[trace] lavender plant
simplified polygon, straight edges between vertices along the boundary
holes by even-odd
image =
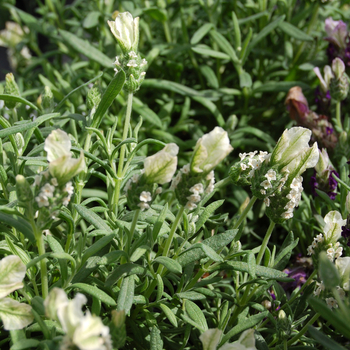
[[[343,2],[287,1],[254,2],[196,1],[155,1],[91,2],[82,0],[67,4],[62,1],[39,2],[34,14],[18,9],[11,0],[1,3],[0,21],[11,20],[0,33],[0,45],[8,47],[13,73],[8,73],[0,86],[0,254],[0,290],[1,348],[76,349],[86,350],[133,349],[272,349],[343,348],[349,340],[349,224],[349,135],[347,56],[349,37],[345,20],[350,9]],[[319,83],[315,105],[311,96]],[[332,48],[332,60],[326,64]]]

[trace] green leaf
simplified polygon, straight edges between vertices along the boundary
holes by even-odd
[[[201,41],[201,39],[215,26],[211,23],[205,23],[194,33],[190,41],[191,45],[195,45]]]
[[[91,224],[97,229],[105,230],[106,232],[111,233],[112,229],[108,226],[104,220],[90,209],[78,204],[73,205],[77,211],[85,220]]]
[[[284,20],[285,16],[285,15],[278,17],[276,20],[270,23],[261,30],[258,35],[256,35],[252,41],[250,43],[247,49],[247,52],[245,56],[247,57],[252,49],[265,37],[277,27],[278,27],[280,23]]]
[[[244,137],[242,136],[246,133],[251,134],[270,144],[271,145],[275,146],[276,142],[269,134],[257,128],[249,126],[248,126],[237,129],[234,133],[234,139],[239,139]]]
[[[322,333],[322,332],[311,326],[309,326],[308,329],[309,332],[312,337],[320,344],[327,349],[332,350],[346,350],[346,348],[337,343],[329,337]]]
[[[85,83],[81,85],[74,89],[65,96],[54,109],[54,111],[57,111],[70,96],[85,86],[86,86],[92,83],[97,80],[103,76],[103,75],[102,71],[101,73],[97,75],[97,76]],[[74,115],[75,114],[71,115],[74,116]],[[81,115],[76,115],[79,116]]]
[[[83,27],[88,29],[97,26],[99,23],[99,18],[101,14],[100,12],[96,11],[91,11],[93,12],[89,12],[87,16],[85,18],[83,22]]]
[[[156,275],[157,283],[157,293],[156,302],[159,301],[162,297],[164,290],[164,285],[163,280],[160,274],[158,274]]]
[[[108,277],[105,283],[106,287],[112,287],[119,279],[121,277],[125,274],[125,275],[129,276],[134,274],[141,275],[148,273],[150,275],[149,271],[145,268],[139,265],[138,265],[131,263],[126,263],[116,267]]]
[[[166,203],[159,215],[156,222],[155,222],[153,226],[152,237],[154,242],[156,241],[159,233],[165,221],[168,210],[168,203]]]
[[[310,86],[303,82],[299,81],[280,81],[282,82],[274,81],[270,81],[272,82],[267,82],[262,85],[259,86],[253,90],[254,93],[261,92],[278,92],[282,91],[287,92],[293,87],[296,86],[300,86],[303,90],[307,90],[310,89]]]
[[[274,264],[273,268],[279,270],[280,270],[284,269],[288,262],[289,262],[293,249],[297,246],[299,239],[294,240],[294,235],[292,231],[291,230],[285,239],[278,254],[275,258],[274,260]]]
[[[13,209],[9,209],[8,207],[0,207],[0,222],[5,223],[8,225],[13,227],[20,232],[33,243],[35,242],[35,239],[33,231],[31,226],[28,222],[28,221],[24,219],[20,213]]]
[[[236,271],[246,272],[249,273],[249,268],[248,263],[239,261],[228,261],[222,264],[218,265],[217,265],[208,269],[210,272],[218,270],[232,269]],[[287,277],[288,275],[286,273],[270,268],[263,266],[258,266],[257,264],[256,269],[256,275],[262,277],[270,279],[282,279]]]
[[[218,32],[214,30],[213,29],[210,33],[210,34],[213,39],[219,46],[230,58],[235,64],[239,64],[239,60],[234,49],[227,39],[222,35]]]
[[[82,259],[82,266],[87,260],[87,259],[94,255],[98,252],[104,247],[111,242],[116,235],[117,234],[114,233],[104,236],[97,241],[84,252]]]
[[[77,288],[81,289],[84,292],[90,295],[95,297],[100,300],[107,305],[113,306],[117,305],[114,299],[108,295],[108,294],[97,287],[83,283],[76,283],[71,285],[66,289]]]
[[[119,293],[117,303],[117,310],[122,311],[120,310],[125,310],[125,313],[128,315],[130,312],[131,307],[133,303],[135,284],[134,276],[128,276],[123,279],[123,280]]]
[[[44,122],[60,115],[59,113],[53,113],[49,114],[43,115],[39,117],[34,121],[30,122],[30,121],[19,122],[19,123],[13,126],[0,130],[0,138],[14,134],[18,133],[22,133],[27,130],[34,128],[40,125]]]
[[[218,51],[216,51],[206,46],[198,46],[190,48],[195,52],[203,56],[207,56],[216,58],[220,59],[224,59],[229,60],[230,58],[231,57],[226,54]]]
[[[220,255],[216,253],[214,249],[203,243],[197,243],[187,250],[190,250],[198,248],[199,248],[204,252],[206,257],[208,257],[214,261],[217,262],[222,262],[223,260],[223,259]]]
[[[167,15],[166,10],[155,7],[150,7],[143,10],[143,13],[146,14],[150,15],[152,18],[159,22],[164,23],[166,20],[167,22]]]
[[[170,322],[174,327],[178,327],[178,324],[177,319],[175,315],[171,309],[169,307],[162,303],[158,304]]]
[[[177,273],[182,273],[182,266],[176,261],[168,257],[162,256],[155,258],[152,263],[158,263],[166,267],[170,272]]]
[[[13,345],[11,346],[10,350],[20,350],[24,349],[33,348],[33,347],[38,348],[40,343],[40,341],[35,339],[24,339],[19,341],[18,341]]]
[[[316,190],[315,188],[317,194],[326,204],[330,206],[332,210],[337,210],[337,208],[334,203],[333,200],[330,199],[327,193],[316,188]]]
[[[162,121],[159,119],[158,115],[154,112],[145,104],[136,98],[134,98],[133,101],[133,105],[132,107],[135,112],[141,115],[144,119],[158,127],[158,128],[163,129]]]
[[[157,326],[153,326],[151,330],[150,341],[150,350],[163,350],[163,341],[161,337],[161,333]]]
[[[225,126],[225,121],[221,113],[216,105],[211,101],[204,97],[198,96],[193,96],[192,99],[200,103],[210,111],[215,117],[217,121],[218,125],[222,127]]]
[[[200,68],[201,73],[203,74],[206,79],[209,86],[215,89],[219,89],[219,83],[217,78],[212,68],[211,68],[207,65],[201,65]]]
[[[137,248],[136,249],[130,258],[131,263],[132,262],[136,262],[139,258],[145,254],[147,250],[150,250],[150,247],[146,246],[142,246]]]
[[[234,336],[248,329],[253,327],[263,320],[269,313],[269,311],[265,311],[255,315],[251,316],[246,319],[240,321],[237,326],[233,327],[229,332],[224,335],[218,347],[218,348],[227,342]]]
[[[311,306],[316,312],[320,313],[323,318],[333,325],[338,332],[342,333],[345,337],[350,338],[350,323],[346,322],[346,318],[344,318],[344,315],[337,310],[332,310],[327,306],[325,302],[317,298],[311,297],[307,300]]]
[[[189,300],[184,300],[184,309],[189,317],[195,322],[196,326],[197,327],[203,332],[207,330],[208,328],[207,322],[205,317],[202,311],[196,304]]]
[[[206,296],[200,293],[194,292],[195,291],[191,291],[187,292],[184,292],[176,293],[177,296],[182,299],[193,300],[203,300],[207,298]]]
[[[221,206],[224,202],[224,200],[219,200],[215,202],[214,202],[207,206],[199,217],[196,223],[196,228],[195,233],[199,231],[215,210]]]
[[[29,101],[21,97],[17,96],[15,96],[7,94],[0,94],[0,100],[8,101],[13,102],[18,102],[29,106],[34,109],[38,111],[40,111],[40,109],[35,105]]]
[[[103,117],[113,102],[115,98],[120,92],[123,87],[125,80],[125,74],[123,70],[119,70],[119,71],[114,77],[109,84],[103,95],[95,113],[92,120],[91,127],[98,128],[101,122]]]
[[[242,71],[239,75],[240,85],[241,88],[248,87],[250,88],[252,85],[252,79],[250,75],[250,74],[243,70]]]
[[[333,262],[330,261],[327,256],[326,252],[322,251],[321,251],[319,255],[319,263],[318,270],[320,277],[324,284],[327,289],[331,289],[335,288],[340,285],[341,279],[340,281],[340,276],[338,270]]]
[[[292,37],[298,40],[305,41],[309,41],[309,42],[314,40],[313,37],[307,34],[295,26],[290,23],[286,22],[281,22],[279,25],[279,27],[283,32]]]
[[[143,82],[142,87],[147,87],[151,89],[155,88],[164,90],[163,89],[175,92],[184,96],[200,96],[200,92],[197,91],[193,89],[178,83],[166,80],[156,79],[147,79]]]
[[[113,68],[113,61],[99,50],[92,45],[91,45],[89,41],[80,39],[79,37],[72,33],[59,28],[59,32],[62,37],[64,42],[69,45],[72,49],[82,54],[87,57],[93,61],[97,62],[104,67],[109,68]]]
[[[230,243],[235,237],[238,231],[239,230],[229,230],[225,232],[205,239],[202,243],[208,246],[215,251],[221,250]],[[188,249],[182,253],[180,255],[177,260],[181,266],[185,266],[193,262],[201,259],[206,257],[206,253],[200,247],[193,249]]]
[[[119,251],[113,251],[104,255],[98,263],[100,265],[109,265],[119,260],[122,256],[126,258],[127,260],[128,256],[127,253],[123,251],[117,250]]]

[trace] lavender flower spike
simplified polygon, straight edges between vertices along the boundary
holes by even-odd
[[[330,17],[325,20],[325,28],[327,35],[328,36],[324,39],[332,43],[338,47],[342,49],[346,49],[346,43],[348,35],[347,25],[342,21],[335,21]]]

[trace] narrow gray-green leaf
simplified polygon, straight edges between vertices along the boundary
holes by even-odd
[[[21,340],[16,342],[15,344],[11,346],[10,350],[20,350],[27,349],[35,347],[37,350],[39,347],[40,341],[35,339],[23,339]]]
[[[202,311],[196,304],[189,300],[185,300],[184,303],[184,308],[189,317],[198,325],[201,331],[205,332],[208,328],[207,322],[205,317]]]
[[[104,54],[87,41],[80,38],[74,34],[70,32],[60,29],[59,32],[63,39],[63,41],[76,51],[82,54],[92,60],[99,63],[104,67],[109,68],[113,68],[113,60]]]
[[[155,326],[153,326],[151,330],[150,341],[150,350],[163,350],[163,341],[160,334],[161,334],[160,330]]]
[[[212,23],[205,23],[194,33],[190,41],[191,45],[195,45],[200,42],[203,37],[214,27]]]
[[[123,280],[119,293],[117,303],[117,310],[125,310],[125,313],[128,315],[130,312],[131,307],[133,303],[135,285],[135,281],[133,276],[128,276],[123,279]]]
[[[162,303],[158,304],[166,316],[169,320],[170,322],[174,327],[178,327],[178,324],[177,319],[175,315],[169,307]]]
[[[279,24],[279,28],[288,35],[298,40],[305,41],[309,41],[309,42],[314,40],[313,37],[307,34],[306,33],[290,23],[286,22],[282,22]]]
[[[265,37],[271,32],[284,20],[285,16],[285,15],[278,17],[276,20],[270,23],[260,31],[258,35],[256,35],[250,43],[248,48],[247,51],[246,56],[249,55],[249,52]]]
[[[192,99],[200,103],[205,107],[213,114],[217,121],[218,125],[222,127],[225,125],[225,121],[220,111],[216,105],[211,101],[204,97],[198,96],[193,96]]]
[[[199,217],[196,223],[196,228],[195,232],[197,232],[202,228],[205,223],[216,209],[218,209],[224,202],[224,200],[219,200],[215,202],[214,202],[207,206],[200,216]]]
[[[15,210],[11,212],[13,213],[5,212],[6,209],[0,208],[0,222],[5,223],[15,228],[20,232],[27,238],[32,242],[35,242],[35,239],[33,231],[31,226],[18,212],[17,214]]]
[[[39,117],[34,121],[30,121],[20,122],[20,123],[5,129],[0,130],[0,138],[14,134],[18,133],[22,133],[25,131],[38,126],[44,122],[60,115],[59,113],[53,113],[49,114],[43,115]]]
[[[125,80],[125,74],[123,70],[119,70],[119,71],[114,77],[109,84],[103,95],[95,113],[93,117],[93,121],[92,122],[91,127],[98,128],[101,122],[103,117],[113,102],[115,98],[120,92],[123,87]]]
[[[125,275],[129,276],[134,274],[141,275],[148,273],[149,273],[147,269],[139,265],[131,263],[126,263],[116,267],[108,277],[105,283],[106,287],[112,287],[119,279],[121,277],[125,274]]]
[[[176,261],[168,257],[160,256],[153,260],[153,264],[155,262],[165,266],[168,270],[174,273],[182,273],[182,268],[180,264]]]
[[[216,58],[229,60],[230,58],[231,57],[226,54],[218,51],[216,51],[207,47],[199,46],[195,46],[197,47],[192,47],[192,51],[203,56],[207,56]]]
[[[234,63],[238,64],[239,62],[239,60],[234,49],[227,39],[221,34],[218,32],[214,30],[213,29],[210,33],[210,34],[213,39],[219,46],[231,59]]]
[[[69,286],[69,290],[71,288],[78,288],[90,295],[95,297],[100,300],[104,303],[108,305],[115,306],[116,304],[115,300],[106,293],[100,289],[98,287],[83,283],[76,283]]]
[[[104,220],[90,209],[78,204],[73,205],[77,211],[85,220],[91,224],[97,229],[105,230],[106,232],[111,233],[112,229],[108,226]]]
[[[248,329],[253,327],[263,320],[268,315],[269,311],[266,311],[249,317],[239,322],[237,326],[233,327],[229,332],[224,335],[218,347],[218,348],[222,345],[226,343],[228,341],[234,336]]]
[[[97,241],[84,252],[82,259],[82,264],[84,264],[87,260],[90,257],[94,255],[98,252],[104,247],[112,241],[115,236],[115,233],[114,233],[104,236]]]
[[[315,328],[311,326],[308,326],[308,330],[311,336],[320,344],[324,347],[329,350],[346,350],[346,348],[342,346],[333,340],[331,338]]]
[[[27,105],[36,110],[39,111],[39,108],[31,102],[21,97],[7,94],[0,94],[0,100],[8,101],[13,102],[18,102]]]

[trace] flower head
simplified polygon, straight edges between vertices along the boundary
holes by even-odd
[[[176,170],[177,164],[177,156],[179,148],[175,143],[171,143],[166,145],[162,150],[153,155],[146,158],[144,162],[144,174],[147,183],[155,183],[164,184],[170,182]]]
[[[216,167],[233,149],[231,145],[226,131],[225,131],[220,127],[215,127],[210,133],[206,134],[197,141],[191,160],[190,165],[191,172],[196,173],[208,173]]]
[[[108,25],[109,25],[113,35],[114,35],[118,42],[124,54],[132,51],[136,53],[138,49],[139,35],[139,17],[134,18],[128,11],[123,13],[119,13],[114,21],[108,21]]]
[[[71,147],[71,142],[69,136],[63,131],[59,129],[53,131],[46,139],[44,149],[47,153],[47,158],[50,163],[49,166],[49,171],[52,176],[57,179],[59,184],[65,184],[73,177],[85,169],[85,164],[83,152],[81,152],[78,159],[72,158]]]
[[[335,21],[330,17],[325,20],[325,30],[327,34],[326,40],[332,43],[338,47],[342,49],[345,49],[348,35],[347,26],[343,21]]]

